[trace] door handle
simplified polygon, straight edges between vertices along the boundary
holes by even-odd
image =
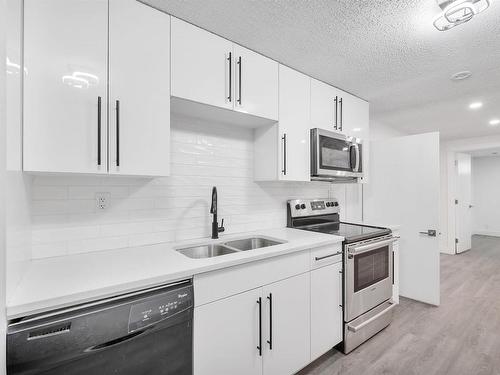
[[[286,133],[284,133],[282,137],[283,145],[283,167],[282,171],[283,175],[286,175],[287,173],[287,162],[286,158],[287,156],[287,152],[286,148],[287,146],[287,142]]]
[[[423,234],[424,234],[431,237],[436,237],[437,235],[437,231],[432,229],[428,229],[427,231],[421,231],[418,233]]]
[[[259,307],[259,344],[257,347],[258,353],[259,351],[259,356],[262,356],[262,297],[258,297],[260,298],[257,301],[257,303]]]
[[[116,100],[115,106],[116,116],[116,166],[119,167],[120,165],[120,101]]]
[[[269,301],[269,314],[270,318],[269,323],[269,340],[267,340],[267,342],[269,345],[269,349],[272,350],[273,340],[273,316],[272,307],[273,305],[272,294],[271,292],[267,298]]]
[[[339,99],[340,111],[340,131],[343,131],[343,99],[341,98]]]
[[[229,69],[228,68],[229,73],[229,77],[228,81],[229,85],[229,90],[227,98],[228,102],[232,102],[232,54],[230,51],[229,54],[227,58]]]
[[[334,129],[337,130],[338,124],[338,97],[336,96],[334,100],[335,107],[334,110],[335,114]]]
[[[102,100],[101,96],[98,96],[98,109],[97,130],[97,165],[101,167],[101,118],[102,104]]]
[[[240,106],[242,105],[242,60],[241,56],[239,56],[237,64],[238,64],[238,97],[237,101]]]

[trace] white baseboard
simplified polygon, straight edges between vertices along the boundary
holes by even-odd
[[[473,231],[473,235],[480,235],[491,236],[500,237],[500,232],[490,231]]]

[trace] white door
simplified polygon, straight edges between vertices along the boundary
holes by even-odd
[[[194,362],[194,375],[232,374],[245,375],[260,375],[262,371],[262,360],[263,356],[259,355],[259,307],[258,300],[262,302],[262,314],[260,318],[264,319],[264,302],[262,296],[262,287],[250,291],[194,308],[193,342]]]
[[[109,52],[109,95],[110,99],[109,128],[109,169],[112,174],[158,176],[168,176],[170,167],[170,84],[170,16],[134,0],[110,0]]]
[[[190,100],[196,102],[229,109],[233,109],[234,95],[234,64],[233,43],[218,36],[188,23],[172,17],[171,24],[171,92],[172,96]]]
[[[24,128],[23,132],[24,150],[24,170],[30,171],[89,173],[107,173],[106,125],[107,115],[107,76],[108,0],[71,1],[63,0],[24,0],[24,55],[26,71],[24,82]]]
[[[279,63],[238,45],[234,44],[234,61],[235,79],[234,108],[238,111],[278,121],[278,79]]]
[[[310,273],[304,273],[263,287],[263,298],[265,302],[264,347],[264,359],[263,374],[268,375],[289,375],[294,373],[310,362]]]
[[[314,360],[322,355],[342,341],[343,337],[342,329],[343,325],[342,290],[342,262],[334,264],[311,271],[311,360]]]
[[[465,251],[471,249],[472,245],[471,241],[472,233],[472,227],[471,210],[472,206],[471,199],[472,182],[471,175],[471,154],[456,153],[456,159],[455,188],[456,189],[455,212],[456,253],[460,253]]]
[[[436,305],[440,304],[440,258],[438,237],[431,234],[439,234],[439,193],[440,189],[439,170],[439,133],[428,133],[417,135],[393,138],[371,142],[371,164],[370,183],[364,185],[364,218],[366,222],[382,225],[401,224],[399,250],[400,295],[413,299]]]
[[[279,130],[281,147],[280,152],[280,165],[281,171],[280,180],[303,181],[310,181],[310,82],[310,78],[296,71],[282,65],[280,65],[279,74]]]

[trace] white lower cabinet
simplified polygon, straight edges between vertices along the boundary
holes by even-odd
[[[264,352],[263,371],[264,375],[290,375],[305,367],[310,361],[310,273],[306,273],[271,284],[263,288],[264,301],[266,305],[265,311],[268,315],[264,318],[265,326],[264,337],[265,348]]]
[[[302,274],[194,308],[194,375],[228,374],[249,375],[263,374],[268,375],[290,375],[307,365],[310,361],[310,272]]]
[[[343,322],[342,293],[342,261],[311,271],[311,361],[316,359],[341,342],[343,338],[342,331]]]
[[[194,375],[226,374],[251,375],[257,375],[262,373],[262,358],[259,354],[259,306],[257,302],[262,300],[262,288],[259,288],[194,308]]]

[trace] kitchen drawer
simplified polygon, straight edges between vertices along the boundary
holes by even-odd
[[[281,280],[296,275],[309,271],[309,251],[303,251],[290,255],[280,256],[243,265],[231,267],[224,269],[197,275],[194,276],[194,284],[195,306],[198,306],[233,295]]]
[[[316,269],[327,265],[336,263],[342,261],[342,243],[335,244],[326,246],[311,250],[310,254],[311,260],[311,269]]]

